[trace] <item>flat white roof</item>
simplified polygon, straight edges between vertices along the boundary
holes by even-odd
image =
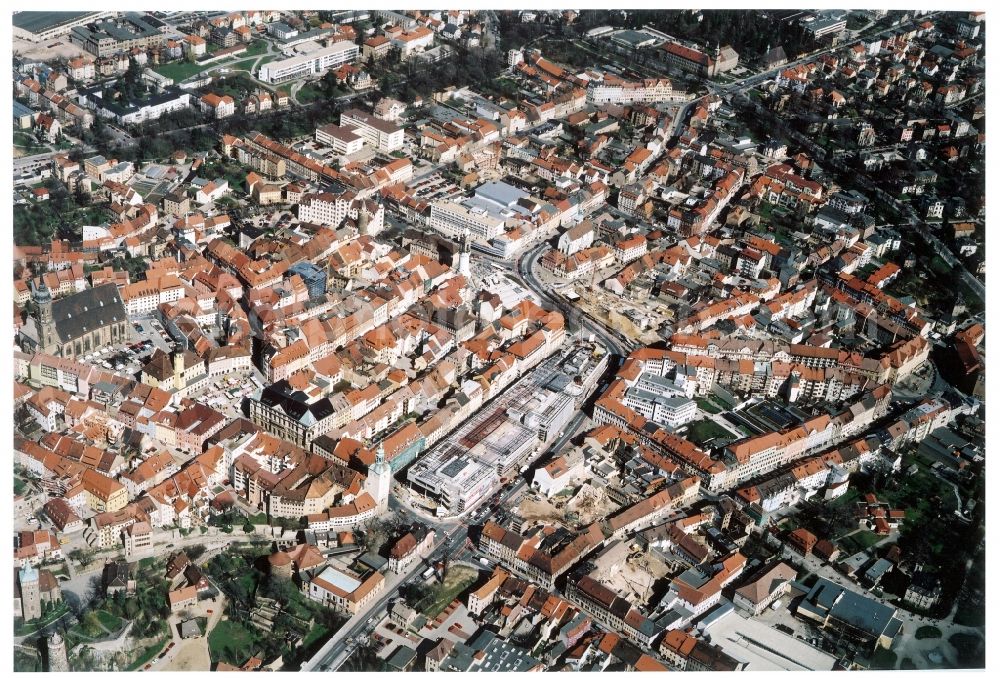
[[[340,571],[333,567],[328,567],[317,577],[348,594],[356,590],[363,583],[359,580],[354,578],[347,574]]]
[[[753,618],[748,619],[735,612],[717,621],[706,630],[712,643],[718,645],[728,654],[739,661],[747,663],[746,671],[833,671],[836,658],[807,643],[792,637]]]

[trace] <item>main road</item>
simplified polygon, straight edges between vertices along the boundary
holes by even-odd
[[[547,244],[541,243],[529,251],[517,262],[514,271],[523,284],[537,295],[560,311],[567,318],[567,329],[572,330],[569,324],[571,311],[579,311],[565,300],[552,293],[546,286],[536,278],[533,272],[534,266]],[[631,348],[624,337],[581,312],[579,323],[582,329],[594,334],[597,339],[610,353],[625,356],[631,352]]]
[[[66,154],[76,149],[68,149],[66,150],[57,150],[33,155],[14,158],[13,165],[15,175],[26,169],[33,168],[49,164],[52,158],[57,155]],[[96,149],[90,146],[86,146],[78,147],[85,153],[94,152]]]
[[[447,557],[451,561],[457,553],[467,547],[469,524],[466,520],[456,521],[452,520],[438,524],[434,529],[438,546],[423,560],[418,561],[402,574],[387,573],[385,591],[381,597],[354,616],[309,660],[302,665],[301,671],[336,671],[345,663],[352,653],[358,638],[366,637],[372,630],[391,600],[398,597],[400,588],[413,581],[425,570],[429,563],[437,563]],[[488,504],[490,514],[525,487],[524,478],[510,486],[499,491],[499,499]],[[564,440],[557,445],[563,445]]]

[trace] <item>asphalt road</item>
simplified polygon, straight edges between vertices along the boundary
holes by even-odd
[[[387,574],[385,593],[377,601],[355,616],[338,631],[313,658],[304,663],[300,671],[335,671],[347,661],[356,646],[356,639],[366,636],[375,623],[386,609],[389,602],[397,597],[400,588],[420,577],[430,563],[440,562],[447,553],[450,561],[456,554],[466,548],[470,521],[463,519],[453,518],[439,521],[434,529],[438,545],[425,559],[413,564],[409,570],[401,575]],[[522,491],[526,484],[524,478],[499,491],[500,499],[494,506],[489,499],[482,504],[490,507],[488,516],[505,505],[515,495]],[[572,435],[568,435],[553,448],[557,451]]]
[[[13,164],[15,175],[24,170],[29,168],[33,168],[47,164],[56,155],[69,153],[68,149],[49,152],[16,158],[14,159]],[[85,154],[97,150],[89,146],[84,146],[80,148]]]
[[[535,277],[532,271],[534,265],[547,244],[542,243],[526,253],[517,263],[513,269],[523,284],[534,292],[542,299],[548,302],[558,310],[569,320],[572,311],[577,310],[564,300],[550,293],[546,286]],[[581,314],[578,321],[582,329],[595,335],[596,339],[610,352],[622,356],[628,355],[631,351],[624,338],[587,316]],[[568,329],[572,329],[567,322]]]

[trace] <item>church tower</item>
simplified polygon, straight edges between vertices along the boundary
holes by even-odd
[[[19,578],[21,594],[22,617],[25,622],[42,617],[40,594],[39,572],[28,564],[19,571]]]
[[[61,635],[57,632],[47,639],[48,672],[70,672],[66,646]]]
[[[388,509],[388,501],[393,477],[390,464],[385,461],[384,445],[380,443],[377,450],[375,463],[369,467],[364,489],[372,496],[379,508],[380,513]]]
[[[470,233],[469,229],[465,229],[462,236],[460,257],[459,274],[466,277],[468,279],[471,275],[470,259],[471,255],[471,246]]]
[[[43,279],[39,286],[35,288],[33,296],[37,307],[38,333],[39,347],[41,352],[50,353],[50,349],[57,345],[57,340],[52,305],[52,296]]]

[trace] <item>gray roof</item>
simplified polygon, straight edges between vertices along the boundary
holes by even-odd
[[[884,635],[891,637],[900,630],[901,625],[893,623],[895,618],[895,610],[891,607],[846,589],[824,578],[819,578],[810,591],[799,604],[821,616],[828,616],[844,624],[854,628],[874,638]]]
[[[396,670],[403,670],[416,658],[416,653],[412,648],[402,645],[397,648],[387,660],[387,663],[390,668]]]
[[[867,570],[866,575],[869,579],[875,579],[880,578],[886,574],[892,567],[892,562],[884,558],[880,558]]]
[[[107,283],[54,301],[52,305],[53,317],[58,337],[62,342],[68,342],[101,328],[119,322],[127,321],[128,317],[117,287],[114,283]]]
[[[519,200],[529,196],[529,194],[505,182],[493,181],[482,185],[476,189],[475,193],[477,198],[493,202],[508,208],[514,205]]]
[[[84,18],[91,14],[96,16],[99,12],[81,11],[49,11],[45,12],[35,11],[21,11],[14,13],[12,21],[13,26],[34,33],[40,33]]]
[[[306,402],[307,395],[303,392],[292,389],[286,378],[269,386],[261,392],[260,401],[262,405],[271,408],[280,408],[286,415],[307,426],[314,424],[333,414],[333,408],[329,398],[322,398],[310,403]]]
[[[388,566],[388,560],[385,558],[375,553],[367,552],[357,559],[359,562],[375,570],[380,571]]]

